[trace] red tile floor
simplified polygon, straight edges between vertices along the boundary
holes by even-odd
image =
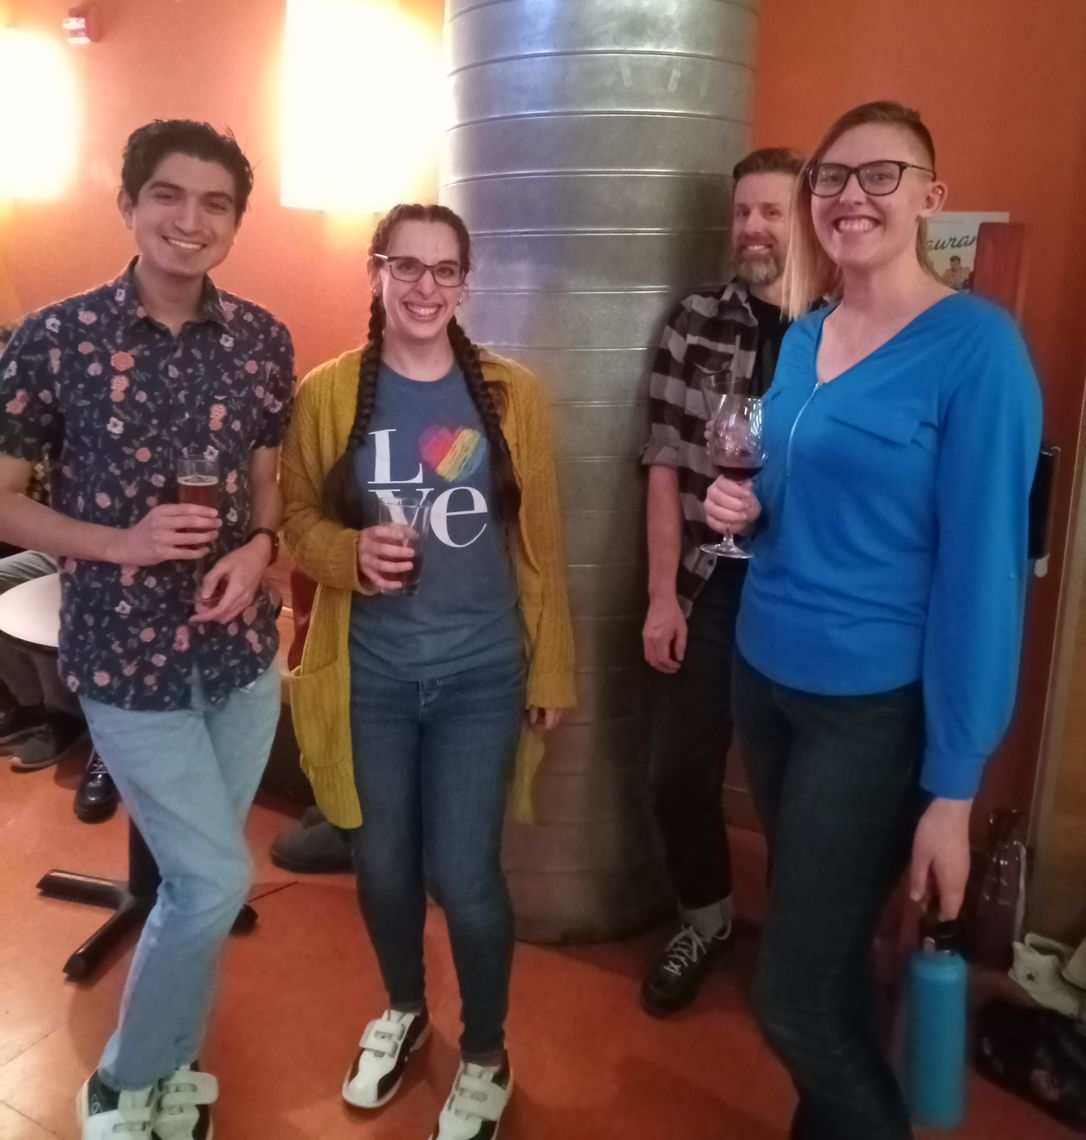
[[[339,1084],[363,1023],[381,1009],[382,995],[373,957],[362,935],[349,876],[296,877],[273,868],[266,855],[270,841],[291,816],[281,805],[260,801],[252,813],[248,830],[256,861],[258,926],[251,935],[232,938],[223,965],[221,993],[202,1060],[222,1081],[215,1128],[217,1140],[426,1140],[454,1071],[459,1004],[441,916],[432,911],[427,933],[430,998],[436,1031],[397,1099],[374,1116],[352,1112],[339,1099]],[[508,1037],[518,1084],[501,1140],[784,1140],[791,1104],[790,1086],[761,1043],[747,1009],[744,990],[753,959],[753,936],[741,937],[733,969],[712,976],[696,1006],[665,1023],[647,1018],[636,1006],[640,974],[661,936],[656,932],[624,943],[569,949],[518,945]],[[66,955],[101,921],[102,911],[38,897],[33,884],[51,866],[107,875],[121,873],[125,857],[124,818],[93,827],[77,822],[70,808],[79,762],[37,774],[14,774],[0,761],[0,1140],[74,1140],[73,1095],[94,1064],[113,1019],[130,951],[126,950],[91,984],[68,983],[60,971]],[[971,1081],[968,1125],[957,1134],[963,1140],[1055,1140],[1072,1134],[976,1077]],[[740,879],[747,884],[759,881],[761,857],[758,838],[747,832],[735,836]],[[741,891],[740,910],[757,910],[757,890]]]

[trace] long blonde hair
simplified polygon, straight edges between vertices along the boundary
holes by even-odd
[[[838,118],[827,131],[810,157],[795,186],[791,214],[788,254],[783,280],[784,311],[794,319],[806,312],[811,304],[823,296],[839,296],[841,285],[839,268],[826,253],[816,235],[811,216],[811,191],[807,173],[823,156],[833,143],[853,127],[873,123],[898,126],[909,132],[920,144],[931,167],[935,170],[935,149],[931,135],[917,111],[891,101],[877,101],[855,107]],[[927,227],[925,219],[920,219],[917,226],[916,253],[919,264],[928,272],[935,275],[927,250]]]

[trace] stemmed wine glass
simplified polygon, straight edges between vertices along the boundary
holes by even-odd
[[[728,392],[719,396],[715,412],[708,426],[707,446],[711,460],[724,478],[737,481],[753,478],[761,469],[765,461],[763,434],[762,401],[757,397]],[[749,560],[751,554],[736,545],[730,533],[726,533],[717,544],[703,544],[700,550],[718,556]],[[709,397],[708,381],[703,386],[708,401]]]
[[[716,417],[726,396],[738,394],[748,386],[737,377],[733,368],[729,366],[721,370],[707,370],[695,365],[696,370],[700,373],[699,380],[705,403],[707,416],[707,423],[711,424]],[[705,438],[708,440],[708,427]]]

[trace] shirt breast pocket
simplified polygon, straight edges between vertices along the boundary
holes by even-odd
[[[922,416],[914,411],[872,403],[853,402],[827,410],[825,427],[812,442],[819,466],[826,471],[831,471],[847,485],[873,493],[885,493],[888,487],[903,485],[915,487],[925,484],[930,477],[931,458]]]
[[[907,447],[918,435],[921,425],[921,415],[908,410],[855,402],[827,410],[826,417],[858,434],[850,437],[859,442],[866,442],[870,445],[877,441],[900,448]]]
[[[731,373],[735,367],[735,360],[733,350],[695,342],[687,345],[685,359],[688,380],[695,384],[700,383],[701,377],[706,375],[725,374]]]

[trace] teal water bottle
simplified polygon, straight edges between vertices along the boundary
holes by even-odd
[[[923,1126],[938,1129],[954,1129],[963,1122],[965,1109],[967,965],[955,948],[956,922],[942,922],[923,937],[921,948],[911,956],[907,986],[906,1096],[912,1121]]]

